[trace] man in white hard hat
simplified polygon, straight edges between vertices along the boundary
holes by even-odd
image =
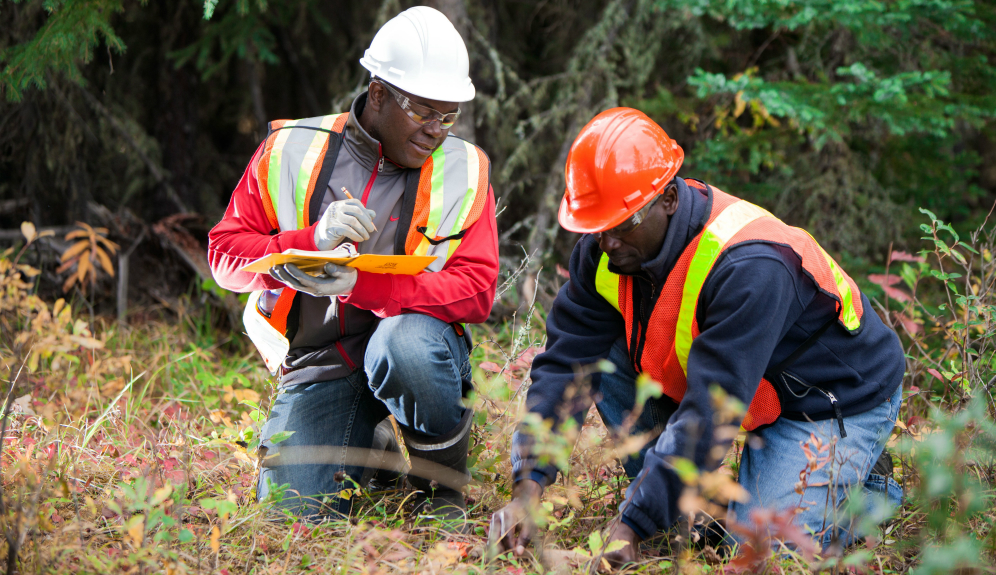
[[[369,448],[379,447],[394,434],[382,424],[389,413],[397,420],[413,463],[408,480],[422,493],[418,511],[458,519],[466,512],[461,487],[469,481],[466,464],[473,413],[461,401],[470,386],[468,340],[462,324],[483,322],[490,313],[497,283],[498,249],[489,159],[481,149],[448,133],[460,114],[459,104],[474,98],[466,46],[442,12],[418,6],[400,14],[382,26],[360,62],[372,75],[368,90],[355,99],[348,113],[299,120],[270,122],[268,136],[252,158],[223,219],[210,233],[209,257],[218,285],[237,292],[253,292],[245,316],[247,331],[271,369],[279,375],[281,391],[261,432],[262,467],[257,493],[261,499],[287,483],[281,504],[295,513],[313,517],[332,512],[349,513],[350,500],[336,495],[362,478]],[[437,256],[426,272],[416,276],[375,274],[329,264],[320,277],[309,276],[291,264],[271,269],[269,275],[237,271],[248,261],[289,249],[330,250],[352,242],[359,253]]]

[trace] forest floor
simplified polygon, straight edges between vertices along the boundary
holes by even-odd
[[[239,444],[257,431],[275,391],[255,351],[235,334],[218,341],[208,319],[179,310],[179,322],[134,318],[125,330],[98,318],[92,334],[76,322],[77,331],[102,343],[75,355],[54,353],[35,373],[22,372],[18,389],[31,391],[15,399],[2,452],[6,535],[18,542],[22,573],[447,573],[452,572],[587,573],[602,548],[602,538],[627,483],[595,411],[590,413],[571,457],[571,474],[545,493],[543,505],[548,526],[528,558],[488,558],[486,547],[489,515],[509,501],[509,438],[521,408],[523,380],[543,341],[542,317],[534,313],[530,321],[475,329],[473,360],[478,415],[471,460],[476,480],[467,490],[473,534],[461,536],[448,535],[433,524],[414,522],[405,510],[405,492],[356,493],[353,517],[313,526],[291,518],[268,520],[268,504],[254,502],[257,463]],[[882,526],[879,534],[841,557],[807,557],[783,550],[775,555],[763,540],[749,562],[732,563],[711,547],[689,541],[680,528],[643,545],[643,561],[632,570],[646,573],[793,572],[905,572],[918,560],[917,534],[923,529],[924,515],[907,504]],[[895,476],[903,481],[903,466],[898,465]]]

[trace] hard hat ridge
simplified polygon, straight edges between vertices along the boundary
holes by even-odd
[[[418,6],[404,11],[384,24],[375,36],[360,62],[374,76],[382,79],[411,94],[429,99],[450,102],[464,102],[475,98],[475,89],[469,76],[469,56],[462,38],[444,14],[430,7]]]

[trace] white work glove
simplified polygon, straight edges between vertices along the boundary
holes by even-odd
[[[348,199],[332,202],[317,223],[314,234],[315,243],[320,251],[331,250],[338,246],[345,238],[358,242],[369,240],[371,232],[377,231],[373,221],[375,211],[366,209],[358,199]]]
[[[270,268],[269,275],[293,289],[316,297],[345,295],[351,292],[357,280],[357,270],[347,266],[339,266],[329,263],[324,266],[324,273],[318,276],[312,276],[302,271],[296,266],[292,264],[286,264]]]

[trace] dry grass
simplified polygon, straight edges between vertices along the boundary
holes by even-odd
[[[97,330],[105,348],[81,352],[78,363],[52,364],[24,378],[19,388],[31,394],[18,400],[9,422],[3,455],[5,500],[20,506],[21,572],[319,573],[439,572],[496,570],[520,573],[549,571],[538,559],[557,572],[586,572],[590,531],[606,528],[626,485],[619,464],[605,460],[607,433],[593,410],[587,419],[566,486],[560,481],[545,496],[552,525],[537,548],[544,557],[486,562],[486,528],[491,513],[509,501],[509,440],[521,406],[520,386],[541,338],[541,325],[524,332],[507,326],[478,332],[474,363],[498,372],[477,368],[477,409],[486,413],[486,424],[475,427],[476,482],[467,489],[474,534],[456,537],[440,531],[437,525],[414,522],[403,506],[405,492],[366,493],[358,497],[352,518],[310,526],[291,519],[268,521],[267,506],[254,502],[255,462],[235,445],[244,427],[256,424],[243,400],[268,402],[271,382],[251,349],[235,342],[219,343],[197,338],[189,320],[177,323],[145,322],[123,331],[110,327]],[[644,571],[709,571],[722,568],[713,550],[695,551],[677,531],[645,546]],[[916,518],[908,514],[875,551],[877,563],[899,567],[905,563],[892,539],[901,540],[907,530],[916,531]],[[795,557],[783,559],[783,570],[809,572]]]

